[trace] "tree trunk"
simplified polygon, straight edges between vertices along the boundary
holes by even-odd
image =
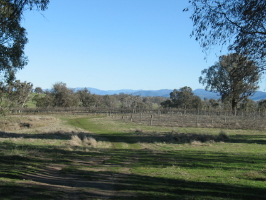
[[[232,102],[232,111],[236,116],[236,111],[238,102],[233,98],[231,104]]]

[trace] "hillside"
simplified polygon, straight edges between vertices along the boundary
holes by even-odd
[[[110,95],[123,93],[126,94],[131,94],[137,96],[144,96],[142,97],[151,96],[156,96],[169,97],[170,93],[170,92],[174,91],[170,89],[152,90],[133,90],[129,89],[113,90],[102,90],[94,88],[88,87],[87,87],[89,91],[93,94],[102,95]],[[221,97],[216,93],[210,92],[203,89],[197,89],[193,91],[194,94],[198,96],[202,99],[206,98],[209,99],[213,98],[214,99],[218,99]],[[258,101],[264,99],[266,99],[266,92],[258,91],[254,94],[254,95],[249,98],[255,101]],[[75,89],[73,90],[77,91],[83,89],[82,87],[73,88]]]

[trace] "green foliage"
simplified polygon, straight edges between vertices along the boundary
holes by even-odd
[[[34,92],[40,94],[38,93],[43,93],[43,91],[41,87],[36,87],[34,90]]]
[[[38,94],[34,96],[32,100],[32,101],[36,103],[36,107],[44,107],[42,108],[52,107],[53,105],[53,97],[50,95],[42,95]]]
[[[236,109],[238,103],[246,99],[250,96],[254,94],[257,88],[259,88],[258,83],[260,79],[261,75],[259,68],[255,65],[253,61],[248,60],[246,57],[236,54],[231,54],[227,55],[224,55],[219,58],[219,62],[216,63],[212,66],[207,69],[204,69],[202,72],[203,78],[202,75],[199,79],[199,82],[206,86],[205,89],[214,92],[218,92],[221,96],[223,101],[229,100],[231,102],[232,110]]]
[[[24,81],[26,82],[20,82],[19,80],[15,80],[17,81],[9,82],[9,84],[5,84],[2,82],[0,82],[0,101],[1,109],[0,114],[5,115],[9,113],[11,108],[12,109],[16,109],[19,113],[22,107],[23,108],[28,100],[29,100],[33,85],[31,83]]]
[[[245,99],[242,103],[241,101],[240,108],[241,110],[246,111],[253,111],[257,110],[258,104],[254,101],[250,99]]]
[[[15,73],[18,69],[22,69],[27,63],[27,58],[24,54],[24,49],[25,45],[28,41],[26,35],[26,30],[21,26],[21,22],[22,16],[24,11],[30,9],[45,10],[50,0],[41,0],[43,1],[35,0],[1,0],[0,3],[1,7],[0,12],[0,52],[1,56],[0,61],[0,74],[4,80],[9,82],[15,80]]]
[[[202,107],[202,103],[201,98],[193,94],[192,89],[189,87],[186,86],[181,88],[178,90],[174,89],[173,92],[170,93],[170,100],[167,100],[161,103],[162,106],[166,108],[167,107],[184,108],[186,109],[197,108],[197,109]]]
[[[78,95],[75,95],[73,90],[68,88],[67,87],[65,83],[59,82],[60,83],[55,83],[52,88],[52,90],[50,94],[53,98],[53,106],[60,107],[71,107],[76,106],[79,104],[79,100],[77,96]]]
[[[82,89],[84,90],[79,90],[77,93],[79,97],[80,102],[81,102],[83,107],[90,107],[94,105],[95,105],[96,99],[95,95],[92,95],[88,89],[86,88]]]
[[[262,110],[263,111],[265,111],[266,109],[266,100],[261,100],[260,102],[259,100],[258,107],[258,108]]]
[[[220,1],[212,0],[190,0],[189,2],[192,6],[183,10],[185,11],[192,10],[191,21],[192,19],[194,28],[191,35],[198,41],[203,49],[208,52],[214,45],[229,45],[229,49],[238,52],[236,53],[247,55],[248,57],[261,63],[260,67],[264,68],[263,61],[265,61],[265,52],[266,32],[265,28],[266,20],[266,1],[262,0],[218,0]]]

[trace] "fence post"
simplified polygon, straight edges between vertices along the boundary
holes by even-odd
[[[151,127],[153,123],[153,115],[151,115],[150,124]]]
[[[226,123],[226,114],[224,118],[224,123]]]

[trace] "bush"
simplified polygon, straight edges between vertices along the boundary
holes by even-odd
[[[90,137],[84,136],[83,139],[79,139],[81,138],[77,135],[73,135],[71,136],[70,145],[73,146],[77,146],[75,147],[83,146],[87,146],[96,147],[97,145],[97,141],[92,137]]]

